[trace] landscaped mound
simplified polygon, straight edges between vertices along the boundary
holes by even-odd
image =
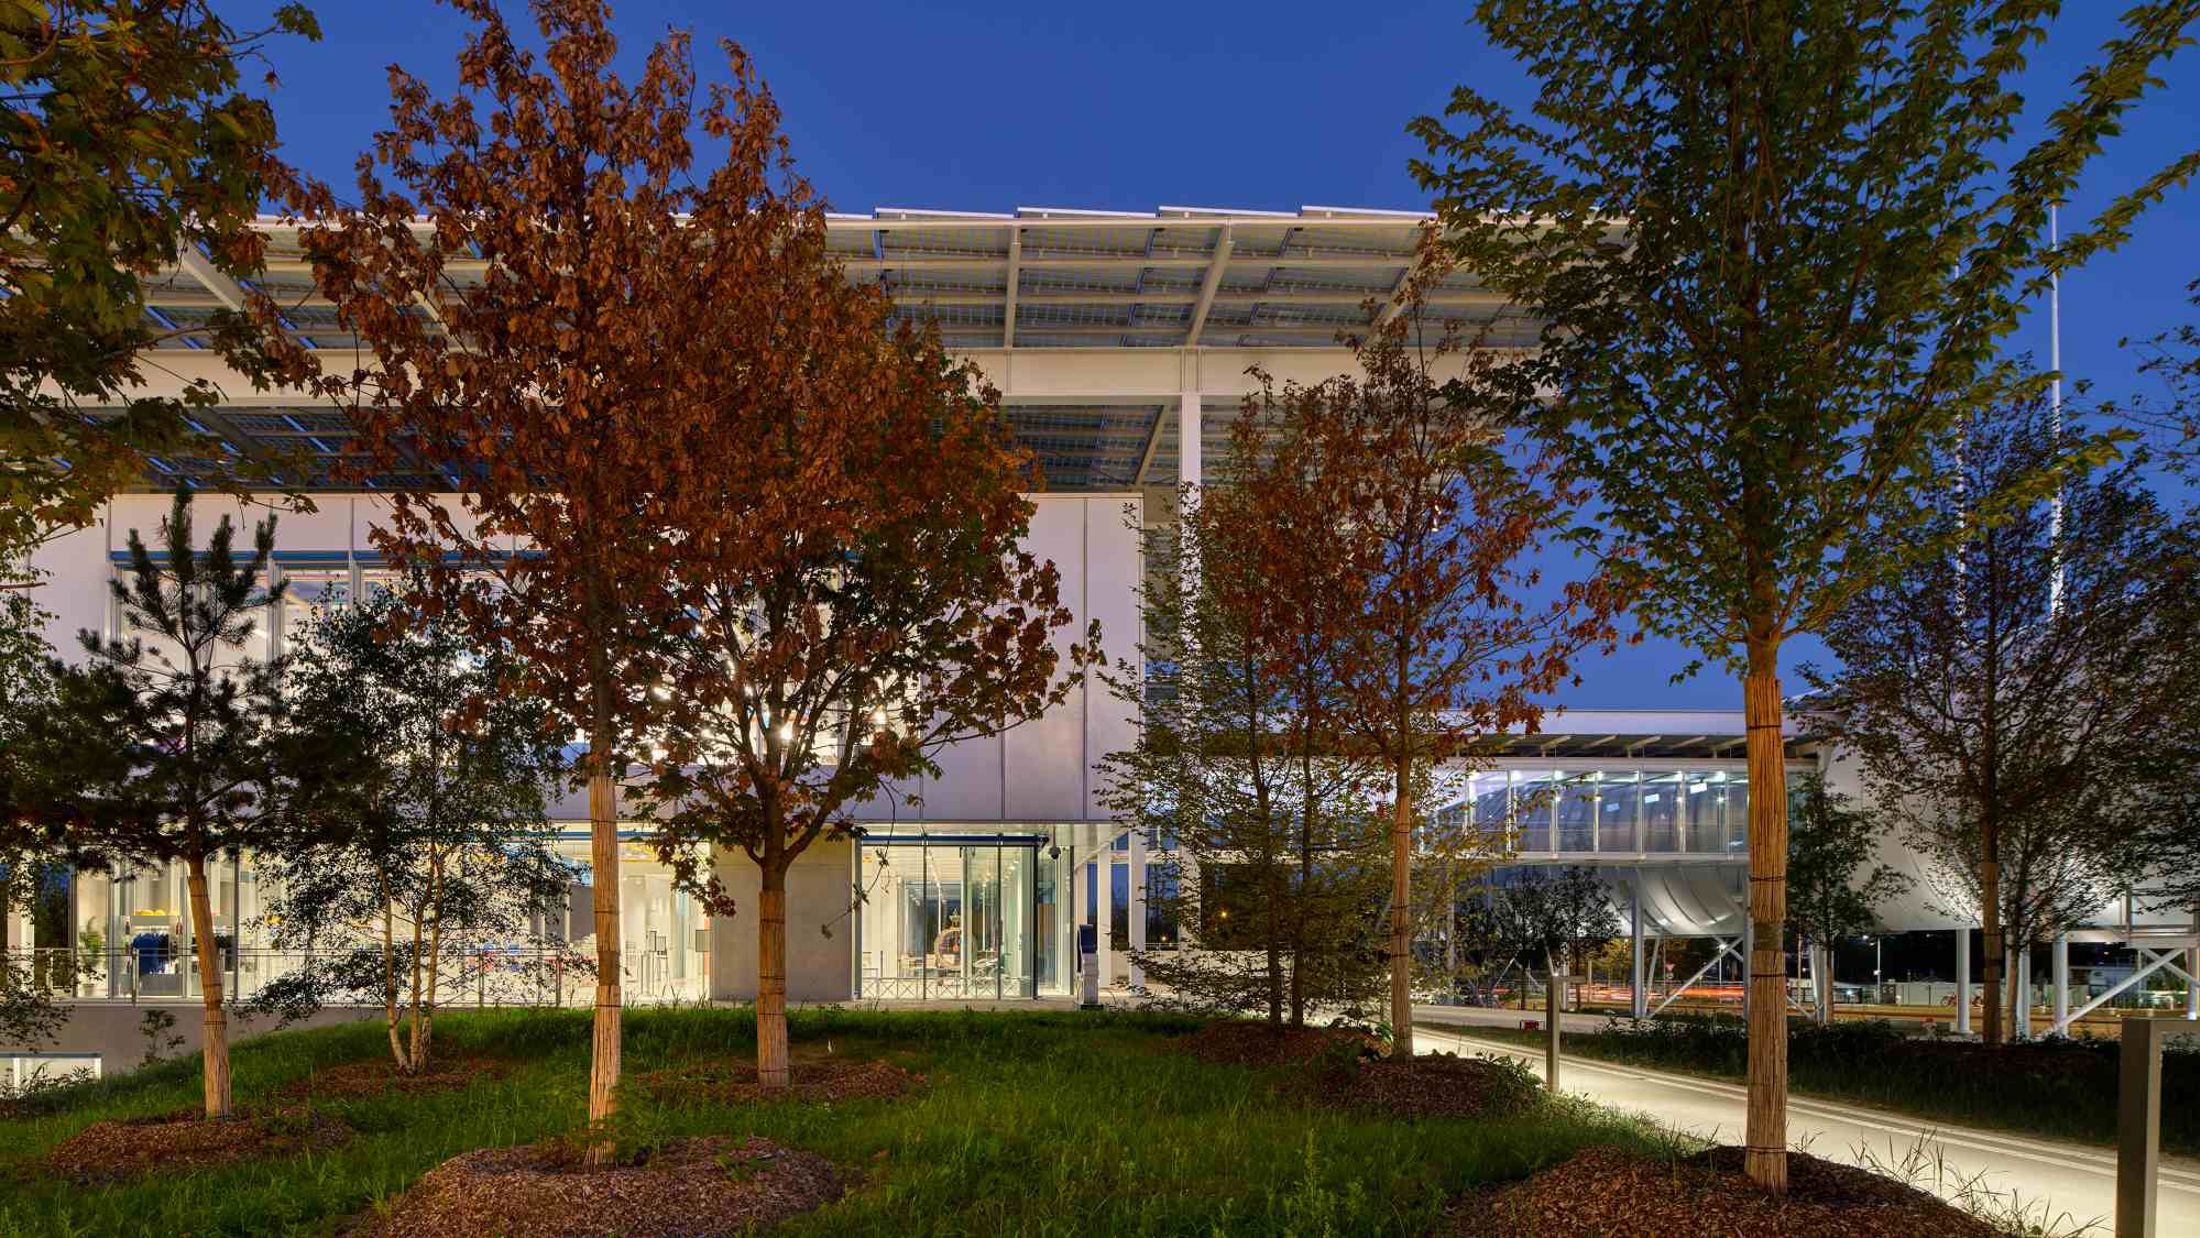
[[[1789,1192],[1783,1200],[1759,1189],[1741,1173],[1742,1150],[1725,1146],[1673,1162],[1648,1160],[1611,1147],[1589,1149],[1520,1183],[1464,1201],[1450,1212],[1451,1232],[1463,1235],[1535,1235],[1539,1238],[1667,1238],[1701,1235],[1723,1238],[1871,1238],[1928,1234],[1941,1238],[1992,1238],[1995,1228],[1924,1191],[1871,1172],[1798,1153],[1789,1153]]]
[[[844,1188],[838,1171],[824,1158],[758,1138],[708,1137],[671,1141],[637,1163],[599,1168],[586,1167],[570,1142],[479,1150],[456,1157],[431,1170],[387,1208],[353,1232],[387,1238],[467,1238],[489,1234],[524,1234],[545,1238],[699,1238],[767,1228],[837,1200]]]
[[[1324,1063],[1316,1084],[1322,1101],[1405,1119],[1487,1117],[1523,1112],[1538,1103],[1542,1096],[1540,1085],[1530,1071],[1508,1060],[1431,1055],[1401,1060],[1373,1059]]]
[[[1331,1055],[1370,1057],[1383,1053],[1381,1042],[1363,1032],[1342,1028],[1286,1027],[1248,1019],[1221,1019],[1177,1040],[1179,1049],[1209,1063],[1262,1067],[1304,1065]]]
[[[51,1171],[82,1184],[118,1181],[157,1171],[169,1173],[259,1158],[286,1157],[337,1146],[350,1139],[350,1129],[333,1117],[304,1107],[292,1107],[242,1112],[228,1119],[210,1120],[195,1112],[95,1122],[58,1144],[45,1159]]]
[[[791,1063],[789,1087],[769,1093],[756,1082],[754,1060],[714,1058],[652,1072],[641,1079],[650,1096],[669,1103],[741,1104],[767,1100],[787,1100],[822,1103],[895,1098],[924,1082],[924,1077],[887,1061],[829,1058]]]
[[[396,1094],[408,1096],[463,1089],[479,1081],[496,1078],[505,1072],[506,1064],[487,1058],[431,1058],[427,1069],[417,1074],[401,1073],[390,1058],[380,1057],[314,1069],[312,1073],[285,1086],[280,1094],[293,1097],[328,1099]]]

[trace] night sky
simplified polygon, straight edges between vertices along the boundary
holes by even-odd
[[[782,105],[800,169],[842,211],[891,206],[1008,212],[1019,206],[1149,210],[1160,204],[1293,210],[1302,205],[1424,208],[1405,166],[1419,148],[1403,131],[1412,116],[1440,109],[1453,85],[1468,81],[1517,105],[1527,94],[1522,75],[1468,26],[1469,4],[1248,2],[1108,5],[925,3],[678,4],[624,0],[616,20],[632,58],[670,26],[689,29],[707,54],[721,37],[740,41],[754,56]],[[273,96],[287,153],[312,174],[347,187],[356,155],[387,116],[386,66],[394,62],[446,87],[464,23],[428,0],[321,0],[322,43],[277,42],[267,55],[281,82]],[[2064,371],[2110,396],[2146,389],[2122,338],[2142,339],[2193,317],[2185,286],[2200,275],[2200,196],[2184,190],[2141,222],[2130,245],[2064,282]],[[2200,136],[2200,52],[2189,50],[2166,73],[2166,85],[2097,163],[2065,226],[2145,176]],[[1560,695],[1571,706],[1740,706],[1738,686],[1712,672],[1676,686],[1668,679],[1688,658],[1664,643],[1646,642],[1586,665],[1583,684]],[[2036,56],[2026,87],[2042,114],[2113,29],[2119,4],[2073,4],[2053,44]],[[2016,343],[2045,359],[2048,335],[2042,313]],[[255,23],[267,6],[227,5],[239,26]]]

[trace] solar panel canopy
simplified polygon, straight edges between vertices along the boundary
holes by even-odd
[[[851,281],[883,288],[901,319],[936,327],[948,348],[977,360],[991,375],[1051,364],[1080,376],[1034,393],[1000,380],[1004,409],[1020,442],[1036,456],[1051,490],[1106,491],[1175,483],[1179,469],[1178,401],[1132,373],[1168,356],[1198,356],[1206,373],[1234,376],[1259,357],[1296,354],[1334,373],[1350,364],[1344,341],[1369,331],[1392,313],[1430,218],[1423,213],[1318,207],[1285,213],[1164,206],[1148,213],[1028,207],[1000,214],[891,208],[827,216],[828,247]],[[220,467],[222,455],[262,453],[297,462],[285,483],[306,488],[358,487],[347,467],[362,459],[345,413],[299,396],[235,391],[226,382],[221,404],[195,414],[197,425],[219,449],[199,459],[157,459],[147,485],[161,488]],[[194,254],[148,284],[146,313],[163,336],[157,354],[205,351],[209,342],[197,326],[244,291]],[[315,286],[294,225],[263,220],[269,244],[261,288],[287,307],[286,324],[311,348],[346,351],[355,345]],[[1431,315],[1466,324],[1493,346],[1526,346],[1535,330],[1465,272],[1453,272],[1428,296]],[[1238,394],[1208,394],[1200,439],[1209,460],[1223,451]],[[377,473],[370,485],[442,487],[457,480],[419,471]],[[459,282],[481,278],[482,264],[458,262],[450,273]],[[149,371],[173,370],[156,354]]]

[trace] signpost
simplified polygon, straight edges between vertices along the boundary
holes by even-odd
[[[1562,1014],[1565,984],[1581,980],[1580,976],[1554,972],[1550,975],[1547,990],[1547,1017],[1546,1084],[1549,1091],[1556,1093],[1559,1089]]]
[[[2141,1017],[2123,1017],[2120,1030],[2117,1179],[2115,1238],[2152,1238],[2156,1233],[2157,1180],[2160,1158],[2162,1043],[2172,1035],[2200,1035],[2200,1024],[2184,1019]]]

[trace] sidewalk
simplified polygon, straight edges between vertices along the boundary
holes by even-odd
[[[1789,1146],[1827,1158],[1884,1169],[1909,1163],[1930,1167],[1918,1184],[1953,1198],[1967,1186],[1990,1192],[2025,1210],[2030,1219],[2065,1234],[2093,1225],[2093,1233],[2107,1234],[2114,1213],[2114,1151],[2068,1142],[1928,1122],[1883,1111],[1810,1098],[1791,1097],[1789,1107]],[[1681,1132],[1724,1143],[1741,1141],[1747,1093],[1740,1085],[1577,1058],[1563,1060],[1560,1079],[1566,1092],[1646,1118]],[[1543,1053],[1474,1035],[1473,1025],[1516,1026],[1521,1012],[1430,1007],[1416,1033],[1423,1050],[1505,1055],[1520,1059],[1542,1074]],[[2158,1238],[2200,1238],[2200,1162],[2166,1157],[2159,1180]],[[1479,1016],[1472,1021],[1445,1018],[1459,1013]],[[1603,1016],[1581,1016],[1592,1029]],[[1573,1030],[1576,1016],[1568,1016],[1564,1026]]]

